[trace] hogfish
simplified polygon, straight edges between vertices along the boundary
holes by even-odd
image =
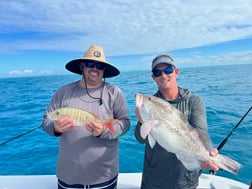
[[[209,136],[207,132],[200,129],[193,128],[189,123],[183,114],[169,103],[157,97],[140,94],[136,94],[136,107],[139,113],[139,115],[136,114],[138,118],[143,124],[141,125],[140,134],[145,139],[148,135],[148,142],[152,148],[155,146],[156,142],[166,150],[175,154],[176,154],[177,158],[182,162],[186,169],[191,171],[200,169],[200,161],[209,161],[213,162],[222,169],[232,173],[237,174],[241,164],[230,158],[224,155],[218,154],[215,156],[210,156],[209,152],[212,148],[211,141]]]

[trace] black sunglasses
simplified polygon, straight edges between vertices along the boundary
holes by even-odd
[[[165,68],[161,70],[162,69],[155,69],[152,71],[155,78],[156,77],[160,77],[162,74],[163,71],[165,74],[169,74],[173,73],[174,69],[174,67],[172,66],[167,66],[169,67],[165,67]]]
[[[84,64],[86,65],[85,66],[88,68],[94,68],[95,67],[99,70],[104,70],[105,66],[101,63],[95,62],[88,62]]]

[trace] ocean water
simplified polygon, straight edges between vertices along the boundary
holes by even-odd
[[[55,174],[57,155],[57,145],[58,139],[47,135],[40,127],[43,114],[54,92],[61,86],[65,84],[79,79],[81,77],[73,74],[71,75],[51,76],[8,78],[1,78],[0,81],[0,144],[14,137],[27,132],[35,128],[33,132],[28,133],[0,146],[0,175],[24,175]],[[251,74],[252,68],[252,64],[247,65],[236,65],[209,67],[185,68],[181,68],[178,78],[178,82],[179,86],[189,89],[202,97],[206,105],[208,126],[209,132],[214,146],[217,147],[222,141],[231,131],[252,105],[252,79]],[[137,121],[134,114],[135,102],[134,96],[136,93],[153,94],[157,89],[155,84],[150,75],[150,71],[136,71],[132,72],[122,72],[119,77],[107,79],[105,81],[118,85],[123,91],[128,101],[131,124],[131,129],[127,134],[120,138],[120,172],[141,172],[143,165],[144,146],[138,143],[134,137],[133,130]],[[249,184],[252,180],[252,110],[240,124],[230,137],[220,152],[240,162],[243,166],[239,171],[238,175],[234,175],[225,171],[220,171],[215,174],[223,176]]]

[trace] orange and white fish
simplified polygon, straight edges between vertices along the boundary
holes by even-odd
[[[113,127],[113,123],[117,121],[116,119],[111,119],[103,120],[99,119],[96,115],[87,111],[78,108],[62,107],[64,108],[59,108],[55,110],[48,113],[47,116],[48,118],[52,120],[56,120],[61,118],[64,117],[68,117],[72,119],[75,123],[75,126],[84,126],[89,119],[98,123],[101,123],[113,133],[115,133],[115,129]]]

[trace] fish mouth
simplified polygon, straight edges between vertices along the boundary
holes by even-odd
[[[141,94],[137,94],[135,95],[136,99],[136,107],[139,108],[142,106],[143,102],[143,95]]]
[[[143,123],[143,121],[140,114],[141,109],[143,106],[143,97],[145,97],[141,94],[137,94],[135,95],[136,101],[136,107],[135,112],[136,116],[141,123]]]

